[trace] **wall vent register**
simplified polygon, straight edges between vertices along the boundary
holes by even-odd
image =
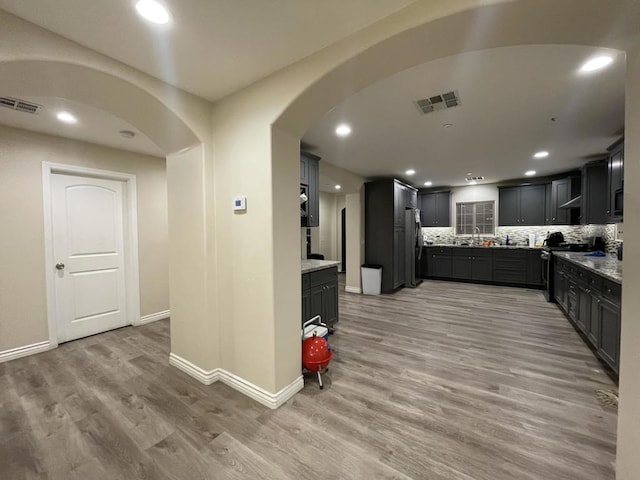
[[[42,107],[34,103],[10,97],[0,97],[0,106],[25,113],[34,114],[38,113]]]
[[[438,110],[442,110],[459,106],[461,103],[459,95],[457,91],[451,91],[443,94],[416,100],[414,103],[422,115],[423,114],[427,114]]]

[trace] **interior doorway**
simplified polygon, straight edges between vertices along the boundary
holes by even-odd
[[[50,341],[53,345],[140,322],[138,268],[137,223],[135,195],[135,176],[63,165],[43,164],[43,176],[48,314]]]

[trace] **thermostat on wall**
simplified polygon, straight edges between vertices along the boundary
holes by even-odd
[[[236,211],[246,211],[246,197],[244,196],[239,196],[234,198],[233,206],[233,210]]]

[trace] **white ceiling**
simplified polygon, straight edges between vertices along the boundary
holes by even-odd
[[[438,60],[402,72],[379,82],[353,96],[328,113],[306,133],[302,140],[326,161],[366,177],[396,175],[419,187],[428,179],[436,186],[463,186],[466,172],[485,176],[485,183],[523,177],[526,170],[536,170],[539,175],[552,174],[578,167],[596,156],[605,154],[608,146],[620,136],[624,123],[624,55],[613,50],[616,59],[610,68],[587,75],[576,72],[584,61],[602,50],[585,47],[551,45],[511,47],[470,53]],[[457,89],[461,98],[461,106],[424,115],[419,113],[414,100],[443,93]],[[339,138],[334,134],[336,125],[343,122],[349,123],[354,131],[348,138]],[[552,154],[545,160],[534,160],[531,155],[540,150],[547,150]],[[411,168],[418,172],[412,177],[405,177],[404,171]],[[442,128],[445,123],[453,123],[452,128]]]
[[[76,42],[143,71],[168,83],[210,100],[215,100],[240,89],[365,27],[406,6],[416,0],[163,0],[173,18],[169,25],[161,26],[151,24],[141,19],[134,10],[135,0],[88,1],[84,0],[0,0],[0,8]]]
[[[97,144],[134,152],[157,156],[165,158],[164,152],[158,147],[145,135],[128,123],[109,113],[93,107],[66,99],[50,97],[22,97],[21,99],[43,106],[36,115],[0,107],[0,124],[8,126]],[[78,123],[73,125],[66,124],[57,120],[56,114],[61,111],[71,112],[78,119]],[[131,139],[125,139],[118,133],[122,130],[131,130],[137,135]]]

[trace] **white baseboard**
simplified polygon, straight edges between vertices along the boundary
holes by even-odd
[[[293,382],[274,394],[267,391],[223,369],[215,369],[210,371],[206,371],[186,360],[172,353],[171,352],[169,363],[207,386],[217,381],[221,381],[227,385],[260,403],[272,409],[278,408],[304,387],[304,381],[302,375],[295,379]]]
[[[6,362],[12,360],[23,357],[46,351],[50,349],[50,342],[48,341],[41,342],[16,348],[0,352],[0,363]]]
[[[166,310],[148,315],[142,316],[137,324],[137,326],[143,325],[149,323],[156,321],[165,319],[170,317],[170,310]]]
[[[221,376],[220,380],[225,384],[264,405],[272,409],[278,408],[304,387],[304,381],[302,375],[297,378],[291,383],[275,394],[269,392],[225,370],[221,370]]]
[[[361,294],[362,292],[361,288],[352,286],[345,286],[345,292],[350,293]]]
[[[220,379],[220,373],[218,368],[211,371],[206,371],[177,355],[170,353],[169,359],[169,363],[202,383],[209,386]]]

